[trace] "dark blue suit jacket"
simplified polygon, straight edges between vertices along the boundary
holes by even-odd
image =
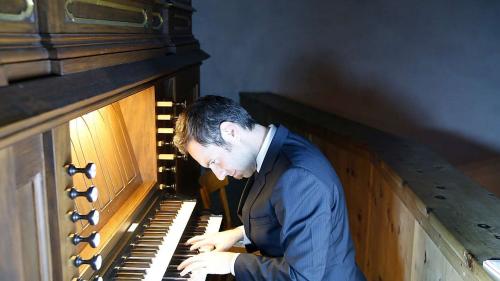
[[[308,280],[312,281],[329,280],[366,280],[355,263],[355,255],[348,224],[348,218],[342,185],[329,162],[318,149],[304,139],[290,132],[284,126],[279,126],[268,150],[260,170],[249,181],[243,193],[238,211],[244,225],[246,234],[252,243],[246,247],[250,250],[260,250],[262,256],[244,253],[239,255],[234,264],[236,280]]]

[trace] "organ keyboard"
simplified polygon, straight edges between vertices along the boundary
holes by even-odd
[[[129,281],[146,280],[150,281],[169,280],[188,280],[189,276],[181,277],[176,268],[183,260],[198,253],[189,250],[189,246],[184,244],[188,239],[197,235],[218,232],[222,221],[222,216],[207,215],[199,217],[192,215],[196,202],[192,200],[166,199],[160,202],[158,206],[147,218],[143,220],[141,228],[121,255],[121,259],[106,276],[104,280]]]

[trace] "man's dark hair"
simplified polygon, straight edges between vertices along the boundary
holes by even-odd
[[[245,129],[252,130],[256,123],[246,110],[233,100],[219,96],[209,95],[200,98],[186,108],[178,117],[175,128],[174,145],[184,154],[186,154],[186,146],[189,140],[194,140],[204,146],[211,144],[228,148],[226,143],[221,136],[220,128],[220,124],[227,121],[235,123]]]

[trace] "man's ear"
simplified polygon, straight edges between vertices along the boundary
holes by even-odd
[[[227,121],[220,123],[220,129],[221,135],[224,141],[230,144],[234,144],[235,140],[239,137],[239,127],[235,123]]]

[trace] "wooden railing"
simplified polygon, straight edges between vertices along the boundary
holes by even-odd
[[[304,136],[317,145],[331,161],[343,184],[349,212],[351,232],[355,244],[358,264],[369,280],[399,281],[406,280],[491,280],[482,267],[482,261],[500,257],[500,199],[461,173],[441,157],[424,146],[405,139],[396,137],[273,94],[240,93],[240,102],[260,124],[279,123]]]

